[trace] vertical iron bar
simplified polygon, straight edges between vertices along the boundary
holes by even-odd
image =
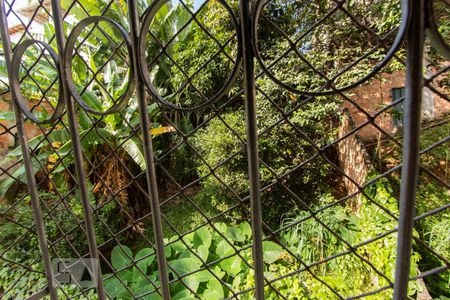
[[[421,108],[423,88],[423,59],[424,37],[424,0],[416,0],[410,2],[411,8],[411,22],[409,25],[407,33],[407,59],[406,82],[404,125],[403,162],[401,181],[400,201],[399,208],[399,225],[396,264],[396,271],[394,285],[394,300],[403,300],[407,298],[410,269],[410,263],[412,236],[415,212],[415,202],[419,168]]]
[[[10,90],[13,100],[13,106],[15,114],[18,139],[21,147],[27,180],[28,188],[30,194],[33,216],[37,234],[40,249],[49,291],[50,297],[52,300],[56,300],[57,296],[48,245],[42,214],[35,176],[34,175],[30,153],[24,125],[24,117],[16,101],[16,96],[15,89],[10,86]],[[8,30],[8,23],[7,19],[5,1],[1,1],[0,6],[0,17],[1,22],[0,26],[4,55],[8,73],[9,84],[13,83],[11,71],[12,53],[11,43]]]
[[[52,12],[55,25],[55,34],[58,50],[58,54],[60,61],[60,69],[63,88],[63,96],[67,104],[67,112],[69,124],[69,128],[73,147],[74,160],[81,200],[82,204],[89,249],[91,258],[96,259],[98,263],[97,276],[97,293],[100,300],[105,300],[106,298],[104,290],[96,239],[91,205],[89,199],[89,195],[86,180],[86,174],[84,169],[81,145],[77,124],[77,114],[75,108],[73,99],[68,91],[65,73],[66,73],[65,66],[63,65],[64,59],[63,60],[65,40],[63,22],[59,0],[51,0]]]
[[[135,74],[130,74],[130,76],[136,76],[137,87],[136,92],[140,114],[140,119],[142,131],[144,148],[144,154],[146,166],[146,177],[149,191],[152,221],[154,229],[156,248],[157,261],[162,291],[163,299],[167,300],[170,299],[169,283],[167,271],[167,265],[164,252],[164,245],[160,206],[157,183],[152,140],[150,133],[150,125],[144,81],[139,68],[146,66],[140,66],[139,61],[138,50],[139,40],[138,42],[140,27],[137,5],[135,0],[128,0],[128,8],[130,23],[130,33],[132,49],[133,53],[130,53],[134,67]]]
[[[254,62],[254,50],[252,46],[252,32],[251,1],[247,0],[240,0],[240,18],[241,22],[242,46],[244,78],[244,85],[246,102],[247,144],[248,163],[250,190],[252,233],[253,244],[252,245],[252,254],[254,262],[255,280],[255,295],[256,299],[264,299],[264,272],[262,234],[262,216],[261,211],[260,188],[259,158],[258,149],[257,125],[255,85]]]

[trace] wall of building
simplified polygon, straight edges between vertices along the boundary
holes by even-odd
[[[15,127],[14,129],[15,121],[4,120],[0,120],[0,161],[4,158],[8,151],[11,147],[15,146],[14,136],[12,135],[16,133]],[[13,112],[12,99],[11,94],[8,93],[0,96],[0,111],[4,112],[7,111]],[[40,128],[34,124],[30,122],[26,122],[25,126],[27,138],[30,139],[42,133]]]
[[[346,190],[347,188],[348,195],[358,192],[360,186],[364,184],[369,173],[373,168],[372,164],[362,140],[358,134],[351,132],[355,127],[348,110],[344,109],[343,116],[339,130],[339,137],[344,139],[338,143],[339,166],[351,180],[348,178],[344,178],[344,183]],[[352,202],[351,200],[351,205],[357,210],[359,207],[359,196],[358,194]],[[349,136],[345,136],[348,132]]]
[[[3,159],[6,154],[9,147],[9,146],[13,145],[14,141],[13,137],[9,130],[10,126],[11,126],[10,121],[4,120],[0,120],[0,161]],[[10,111],[10,97],[11,99],[10,94],[6,94],[2,96],[0,96],[0,111],[3,112]]]
[[[358,105],[369,113],[373,114],[392,102],[391,90],[394,88],[401,88],[405,86],[405,72],[400,70],[389,74],[386,73],[381,75],[381,79],[377,80],[373,80],[356,88],[348,93],[349,97]],[[424,90],[423,120],[437,119],[441,118],[445,115],[450,113],[450,103],[427,89]],[[392,118],[392,109],[389,110],[378,116],[374,121],[376,125],[390,134],[395,134],[400,128],[394,128]],[[355,105],[346,100],[343,107],[348,110],[356,126],[360,125],[367,122],[367,116]],[[357,132],[363,140],[373,140],[379,137],[383,137],[379,129],[369,123]],[[446,91],[440,91],[447,96]],[[431,103],[434,104],[430,107]]]

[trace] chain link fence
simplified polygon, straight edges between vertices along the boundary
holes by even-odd
[[[0,143],[0,298],[11,299],[338,299],[447,299],[450,295],[449,203],[450,156],[449,5],[447,0],[409,1],[389,0],[377,1],[323,0],[316,1],[160,0],[103,0],[23,1],[5,0],[1,2]]]

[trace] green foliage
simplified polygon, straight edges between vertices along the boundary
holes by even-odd
[[[342,87],[355,82],[368,74],[376,63],[380,61],[385,57],[386,49],[377,49],[341,74],[342,70],[377,46],[378,40],[377,35],[385,37],[390,45],[394,38],[394,28],[400,23],[400,0],[362,2],[358,1],[348,1],[342,5],[353,15],[354,19],[350,18],[342,11],[336,11],[320,22],[320,26],[316,25],[317,20],[326,16],[333,8],[335,4],[331,1],[324,1],[307,2],[276,0],[267,4],[264,11],[265,15],[282,29],[285,35],[280,33],[270,22],[261,19],[258,38],[263,60],[267,66],[276,61],[276,65],[271,70],[274,76],[286,84],[300,90],[317,91],[326,83],[326,78],[333,78],[336,87]],[[286,37],[295,42],[301,37],[300,41],[295,45],[300,57],[293,51],[288,50],[291,46]],[[386,71],[403,68],[402,63],[392,62]],[[397,55],[403,57],[405,51],[400,51]],[[287,53],[282,58],[280,53]]]
[[[295,112],[289,122],[307,135],[310,141],[303,139],[298,132],[289,124],[283,123],[260,135],[259,140],[260,157],[267,165],[261,165],[261,181],[263,185],[275,181],[276,177],[292,170],[299,164],[311,157],[316,151],[310,142],[318,146],[324,146],[336,137],[336,131],[331,129],[332,119],[337,117],[338,104],[315,102],[306,105],[301,111]],[[213,167],[223,164],[213,172],[239,195],[244,197],[248,191],[248,183],[246,151],[243,141],[245,142],[245,116],[243,110],[236,110],[221,115],[221,119],[213,119],[206,128],[199,131],[194,138],[194,144],[206,163],[202,159],[198,161],[198,172],[201,177],[209,174],[209,167]],[[308,163],[303,165],[301,169],[286,177],[285,182],[290,189],[298,194],[305,195],[305,202],[312,202],[319,197],[328,187],[326,177],[329,173],[330,167],[320,156]],[[263,209],[265,221],[276,226],[280,223],[280,216],[286,212],[292,205],[292,198],[286,195],[286,191],[281,186],[275,185],[271,190],[264,194]],[[213,176],[208,176],[202,183],[203,192],[208,198],[215,197],[226,203],[235,199],[232,193],[220,182]],[[266,99],[261,97],[257,107],[262,130],[269,127],[276,119],[277,114],[273,107]]]
[[[307,219],[311,214],[306,211],[297,208],[294,212],[286,216],[283,220],[281,227],[290,227],[286,230],[282,233],[282,240],[289,246],[290,250],[297,254],[307,263],[312,263],[316,261],[321,260],[339,251],[345,251],[345,246],[337,236],[343,239],[349,243],[353,244],[355,240],[356,226],[356,217],[350,212],[348,208],[339,205],[320,212],[315,216],[320,220],[338,236],[334,234],[328,229],[319,223],[312,217]],[[334,198],[330,195],[324,195],[319,201],[317,208],[326,204],[333,202]],[[319,267],[325,272],[326,264]]]
[[[30,272],[23,268],[22,267],[4,262],[0,263],[0,292],[3,297],[3,292],[6,292],[6,295],[11,297],[11,299],[25,299],[29,297],[40,289],[46,285],[46,280],[44,275],[40,273],[34,272]],[[39,269],[39,263],[34,263],[29,266],[33,269]],[[16,285],[13,286],[11,285],[16,282]]]
[[[203,96],[209,97],[213,96],[223,87],[224,83],[231,74],[233,66],[233,60],[237,54],[237,40],[234,27],[228,12],[218,1],[210,1],[205,6],[197,15],[197,19],[199,23],[195,22],[190,23],[186,29],[182,31],[182,37],[177,39],[173,48],[173,60],[178,64],[170,63],[170,71],[173,75],[170,79],[170,83],[173,87],[172,93],[182,88],[182,90],[177,94],[170,95],[170,99],[175,103],[187,106],[193,106],[201,104],[204,100]],[[192,85],[183,86],[187,80],[187,76],[193,76]],[[224,53],[217,54],[222,46]],[[237,4],[237,1],[232,0],[232,4]],[[208,33],[202,28],[203,27],[207,29]],[[199,89],[200,93],[195,90]]]
[[[97,28],[92,28],[88,35],[84,31],[82,35],[87,40],[77,49],[77,53],[73,59],[72,74],[76,88],[84,102],[90,107],[99,111],[104,111],[112,106],[124,92],[128,85],[130,74],[129,68],[120,67],[128,64],[126,49],[123,45],[115,49],[111,44],[111,40],[118,45],[122,44],[121,36],[107,24],[101,29],[109,35],[110,40]],[[138,136],[132,136],[140,122],[137,99],[132,96],[126,109],[121,112],[104,117],[88,114],[81,109],[78,113],[78,120],[81,144],[83,151],[91,160],[98,154],[97,147],[107,142],[114,147],[121,148],[122,152],[143,170],[145,165],[142,142]],[[50,157],[58,163],[58,168],[53,170],[53,174],[64,171],[67,166],[73,166],[72,141],[66,126],[57,125],[42,125],[43,133],[30,140],[30,146],[36,154],[32,156],[33,164],[33,169],[35,173],[46,166]],[[25,77],[25,68],[21,68],[22,76],[25,80],[22,86],[26,98],[32,100],[41,98],[40,91],[46,91],[45,98],[55,107],[57,98],[57,85],[53,84],[57,74],[56,67],[49,63],[50,58],[35,60],[39,55],[37,49],[31,48],[24,55],[24,67],[32,67],[32,77]],[[70,8],[70,17],[79,20],[83,19],[87,16],[86,11],[92,14],[101,14],[114,20],[126,28],[128,24],[126,12],[122,10],[125,6],[115,2],[83,0],[83,10],[77,5],[73,6],[70,1],[63,1],[62,6],[65,10]],[[179,4],[175,10],[170,3],[163,7],[157,15],[158,24],[153,24],[152,30],[158,37],[168,29],[175,30],[182,25],[175,26],[183,14],[185,20],[187,12],[180,9]],[[17,180],[26,183],[25,167],[23,165],[12,172],[11,177],[1,180],[0,187],[0,195],[5,195]],[[152,129],[162,126],[158,121],[159,116],[156,104],[148,105],[147,110],[152,122]],[[1,164],[6,165],[13,161],[21,158],[21,151],[20,147],[11,150]],[[54,29],[50,22],[45,24],[45,40],[54,42]],[[53,111],[45,109],[35,109],[33,113],[46,120]],[[64,23],[67,36],[73,27],[73,21]],[[148,5],[147,1],[139,1],[139,8],[142,12]],[[155,152],[158,153],[159,138],[155,138]],[[67,114],[61,120],[63,124],[68,124]],[[6,75],[6,68],[0,68],[0,74]],[[150,55],[156,55],[157,50],[149,51]],[[168,18],[176,23],[167,23]],[[11,117],[6,115],[2,119]]]
[[[0,264],[0,293],[4,299],[27,299],[37,292],[46,287],[47,283],[46,279],[43,273],[43,267],[38,263],[33,262],[33,260],[28,260],[21,262],[25,265],[36,271],[29,271],[22,267],[12,263],[2,262]],[[57,289],[58,297],[61,299],[66,299],[70,297],[73,299],[84,300],[92,300],[97,299],[95,292],[92,290],[85,292],[85,295],[80,295],[80,288],[74,285],[65,285]]]
[[[215,231],[210,227],[202,227],[180,239],[176,236],[166,241],[165,254],[170,268],[169,273],[169,279],[176,279],[186,274],[190,274],[181,278],[183,282],[177,281],[170,285],[172,299],[189,299],[194,297],[188,287],[202,299],[222,299],[230,296],[230,290],[225,284],[232,286],[237,286],[251,273],[249,267],[245,262],[251,263],[251,227],[246,221],[235,226],[228,226],[223,223],[214,223]],[[110,274],[105,275],[105,285],[108,295],[114,299],[131,299],[142,294],[143,299],[161,299],[154,289],[160,287],[154,249],[144,247],[133,256],[131,249],[125,246],[116,246],[111,253],[111,262],[118,276]],[[264,261],[268,267],[283,260],[284,250],[277,244],[270,241],[263,241]],[[209,264],[208,268],[203,269],[205,264]],[[239,256],[235,253],[239,250]]]
[[[448,165],[450,160],[450,149],[448,141],[447,143],[443,143],[429,151],[425,154],[421,155],[421,162],[427,167],[432,169],[437,168],[447,169],[445,175],[450,177],[450,173]],[[433,126],[427,129],[424,129],[424,131],[421,135],[420,146],[422,150],[426,149],[431,146],[438,142],[442,141],[450,135],[450,120],[446,120],[443,124]]]
[[[450,214],[447,209],[439,213],[431,215],[416,222],[416,227],[422,240],[437,253],[450,260],[450,242],[449,238],[450,224]],[[428,182],[422,179],[418,187],[416,204],[417,214],[421,215],[431,211],[437,208],[450,204],[450,195],[448,189],[434,182]],[[449,283],[450,281],[450,271],[446,270],[426,278],[424,278],[430,293],[434,297],[450,297]],[[429,270],[439,267],[443,264],[436,256],[423,246],[418,244],[415,247],[418,252],[422,253],[422,258],[419,263],[419,267],[424,270]]]
[[[448,142],[434,146],[437,143],[444,141],[448,136],[450,132],[450,122],[443,120],[443,121],[424,125],[421,133],[420,146],[421,150],[425,150],[432,146],[432,149],[421,155],[421,164],[428,169],[432,171],[442,178],[448,178],[449,174],[448,167],[450,156]],[[449,224],[448,219],[450,214],[445,210],[421,219],[414,224],[419,238],[435,251],[448,259],[448,254],[450,252],[448,236]],[[430,177],[425,173],[421,173],[419,177],[416,204],[416,209],[418,217],[440,207],[446,206],[450,201],[450,195],[445,187],[440,182],[432,181]],[[450,271],[446,270],[437,274],[432,275],[424,279],[430,293],[433,297],[446,296],[450,296],[449,289]],[[402,156],[401,149],[391,143],[385,143],[375,151],[379,152],[374,154],[380,158],[376,161],[384,171],[389,166],[397,165],[401,162]],[[421,258],[418,262],[418,268],[422,271],[430,270],[442,266],[442,262],[424,246],[420,244],[415,244],[414,249],[420,254]],[[400,186],[400,178],[398,173],[394,173],[391,178],[391,182],[395,188]]]
[[[421,151],[428,150],[420,156],[421,163],[429,169],[442,175],[443,178],[448,178],[450,175],[449,166],[450,156],[449,143],[444,141],[450,135],[450,120],[447,118],[442,119],[444,120],[423,125],[420,136],[420,147]],[[378,148],[374,149],[375,152],[373,156],[378,158],[376,162],[383,168],[390,165],[398,164],[401,162],[402,156],[401,148],[397,146],[391,141],[383,141],[383,144],[380,144]],[[402,142],[403,137],[398,137]],[[430,150],[429,147],[433,147]]]
[[[342,206],[333,206],[315,215],[327,226],[340,237],[338,238],[322,225],[312,218],[306,219],[310,214],[303,211],[296,211],[293,217],[286,217],[281,227],[294,225],[282,232],[282,239],[294,253],[304,259],[306,263],[310,263],[322,260],[339,253],[349,250],[344,241],[352,245],[356,245],[377,237],[396,226],[395,220],[388,216],[386,212],[368,200],[363,198],[360,210],[355,213]],[[392,281],[394,275],[397,237],[395,233],[366,244],[356,250],[359,257],[354,254],[349,254],[335,258],[313,268],[316,274],[342,295],[349,297],[374,290],[388,284],[386,280],[365,262],[360,257],[371,263],[380,272]],[[398,210],[396,200],[391,194],[391,190],[387,181],[379,181],[368,188],[368,194],[379,204],[396,214]],[[329,289],[312,278],[310,274],[303,272],[299,278],[305,285],[311,294],[312,299],[335,299],[336,295]],[[411,276],[417,275],[417,264],[419,256],[416,252],[412,254]],[[392,291],[384,291],[368,298],[371,299],[387,299],[392,297]],[[335,201],[330,195],[323,197],[317,205],[316,210]],[[415,283],[411,283],[409,292],[412,296],[416,290]]]
[[[237,53],[237,43],[230,17],[218,1],[210,1],[196,16],[197,22],[187,23],[190,16],[186,9],[169,1],[156,14],[150,31],[164,46],[165,55],[160,55],[159,44],[149,37],[147,60],[157,59],[150,67],[150,76],[159,93],[173,103],[184,106],[198,105],[218,91],[230,74],[232,62]],[[294,39],[305,33],[296,50],[313,66],[307,64],[291,52],[279,58],[291,44],[265,21],[261,20],[258,33],[262,58],[267,65],[279,59],[270,71],[284,83],[302,90],[318,90],[332,77],[380,42],[374,35],[368,34],[340,9],[321,23],[320,30],[310,28],[336,4],[331,1],[274,1],[268,2],[264,13]],[[297,108],[304,99],[282,89],[263,74],[257,78],[257,105],[260,159],[268,165],[261,165],[261,185],[268,184],[303,163],[336,138],[335,122],[339,116],[339,100],[331,96],[310,98]],[[165,253],[170,267],[170,280],[187,275],[170,285],[172,299],[195,298],[187,286],[201,299],[220,299],[232,296],[229,290],[240,291],[254,287],[254,273],[245,262],[251,263],[251,227],[239,215],[225,216],[230,224],[214,223],[221,234],[205,226],[180,239],[175,236],[166,241]],[[342,205],[333,206],[315,215],[336,234],[316,222],[301,206],[292,211],[294,200],[281,185],[275,185],[262,194],[264,221],[277,229],[283,215],[281,238],[291,251],[309,264],[347,250],[346,242],[355,245],[376,237],[396,227],[396,222],[374,203],[363,197],[357,213]],[[245,145],[246,137],[245,115],[242,101],[235,101],[189,139],[205,160],[195,159],[192,150],[184,144],[161,162],[181,185],[210,174],[210,168],[226,162],[213,172],[242,197],[247,196],[249,187]],[[118,57],[105,65],[97,81],[88,84],[101,64],[114,52],[106,38],[95,29],[73,61],[73,74],[78,90],[88,85],[82,99],[96,110],[105,110],[123,93],[129,78],[129,68],[123,68],[127,55],[123,49],[118,50]],[[140,124],[137,100],[133,97],[123,114],[114,114],[103,118],[79,112],[80,136],[84,153],[92,160],[97,156],[99,147],[107,141],[143,170],[145,166],[141,140],[133,131]],[[160,286],[154,249],[144,248],[135,253],[127,246],[117,246],[111,252],[111,263],[117,275],[105,274],[105,289],[113,299],[131,299],[135,296],[145,299],[160,299],[156,291]],[[54,207],[52,220],[46,218],[45,225],[49,241],[62,240],[53,249],[61,256],[72,257],[74,249],[84,255],[88,251],[84,233],[74,224],[83,218],[78,195],[62,189],[64,165],[60,164],[51,174],[58,191],[67,196],[62,204],[56,191],[41,192],[41,201]],[[335,299],[335,294],[307,272],[293,273],[304,266],[271,241],[263,241],[265,276],[270,280],[290,273],[295,274],[273,282],[273,286],[292,299]],[[373,290],[387,284],[386,280],[354,254],[348,254],[313,267],[312,271],[342,295],[351,296]],[[327,179],[331,167],[319,156],[283,179],[283,184],[301,197],[314,210],[336,201],[329,194]],[[22,236],[26,231],[9,220],[31,227],[32,219],[28,198],[2,216],[0,227],[1,250],[15,241],[15,247],[5,253],[9,259],[26,262],[39,256],[36,235]],[[398,0],[382,1],[346,1],[343,5],[364,26],[382,37],[398,25],[401,11]],[[73,165],[72,142],[66,129],[58,127],[29,141],[34,151],[33,166],[36,173],[42,166],[50,168],[49,160]],[[211,216],[229,208],[234,195],[213,176],[208,176],[196,187],[194,201]],[[394,271],[396,236],[392,234],[358,248],[357,253],[392,281]],[[71,1],[63,0],[62,5],[77,21],[86,17],[86,11],[94,15],[104,14],[128,28],[126,6],[123,1],[84,0],[70,8]],[[448,235],[450,228],[447,212],[419,221],[418,234],[443,256],[450,253]],[[23,272],[13,265],[3,263],[0,273],[0,291],[16,280],[20,282],[10,293],[16,298],[22,298],[45,282],[42,275],[33,272],[20,279]],[[110,201],[95,216],[97,241],[100,245],[110,238],[109,230],[116,232],[125,225],[115,201]],[[203,223],[203,216],[184,202],[163,208],[164,213],[182,233]],[[333,80],[338,88],[364,77],[386,54],[381,48]],[[448,193],[431,185],[420,185],[418,196],[418,212],[423,213],[449,202]],[[187,134],[213,113],[209,108],[193,113],[168,112],[166,116]],[[366,191],[378,203],[398,216],[397,203],[387,182],[379,181]],[[34,68],[34,77],[45,90],[57,75],[54,66],[42,60]],[[444,145],[422,156],[422,162],[428,167],[435,168],[450,155]],[[448,136],[449,128],[445,126],[426,135],[421,146],[425,148]],[[0,184],[0,194],[6,194],[16,178],[25,183],[24,167],[20,167]],[[448,272],[431,282],[432,292],[443,299],[449,294],[445,289]],[[154,138],[155,155],[181,142],[181,138]],[[23,84],[27,98],[35,99],[40,94],[28,78]],[[161,126],[161,117],[155,105],[147,107],[155,128]],[[5,163],[20,159],[21,151],[18,147],[9,152]],[[415,250],[412,257],[411,276],[416,275],[419,256]],[[30,66],[37,52],[33,48],[26,53],[24,63]],[[391,291],[384,291],[367,299],[389,299]],[[279,299],[274,290],[266,286],[266,299]],[[54,34],[51,22],[45,25],[47,40]],[[401,63],[393,62],[384,71],[392,71],[403,67]],[[243,86],[239,79],[228,93],[233,94]],[[141,15],[149,3],[141,0],[137,8]],[[117,33],[104,25],[114,42],[119,40]],[[54,104],[56,90],[50,90],[46,96]],[[12,116],[2,112],[1,120],[13,121]],[[240,299],[253,299],[252,293],[244,293]],[[420,263],[435,266],[436,262],[424,259]],[[288,114],[282,122],[271,128],[282,117],[281,112]],[[236,14],[237,1],[228,1]],[[35,112],[42,117],[48,117],[48,111]],[[386,45],[392,42],[394,34],[384,40]],[[193,1],[185,1],[188,8],[194,8]],[[67,33],[74,24],[64,24]],[[225,257],[202,271],[204,266]],[[414,293],[416,286],[411,282],[410,292]],[[203,30],[202,25],[212,34],[213,39]],[[396,55],[401,58],[405,55],[401,49]],[[5,69],[0,61],[2,76]],[[173,37],[182,26],[182,32]],[[96,199],[91,195],[93,206]],[[225,53],[216,53],[222,48]]]
[[[52,253],[56,253],[60,257],[77,257],[88,253],[88,246],[86,242],[86,236],[81,226],[83,226],[83,210],[78,194],[72,194],[62,189],[59,191],[64,199],[64,201],[60,201],[59,195],[51,192],[40,192],[41,201],[50,209],[52,209],[51,217],[44,213],[44,224],[48,241],[53,244],[51,248]],[[22,201],[17,203],[12,207],[5,205],[0,205],[2,212],[2,220],[0,223],[0,251],[5,251],[6,256],[11,260],[20,262],[26,260],[35,258],[39,256],[38,250],[39,250],[37,235],[33,232],[27,231],[33,224],[33,217],[30,205],[30,197],[26,196]],[[126,225],[125,220],[116,217],[120,209],[114,200],[106,204],[94,214],[95,228],[98,243],[102,244],[111,238],[110,234],[104,224],[108,225],[109,229],[115,232]],[[95,200],[92,194],[90,196],[92,206],[95,205]],[[14,247],[8,247],[14,243]]]

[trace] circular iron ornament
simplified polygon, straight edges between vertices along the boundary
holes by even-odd
[[[229,14],[236,32],[237,40],[237,53],[233,68],[231,73],[220,90],[206,101],[197,106],[187,107],[178,106],[168,101],[162,96],[158,92],[154,85],[151,82],[150,73],[147,67],[145,51],[146,49],[146,43],[151,24],[156,14],[163,5],[171,0],[157,0],[152,2],[145,15],[142,25],[139,40],[139,50],[138,48],[140,66],[142,66],[141,71],[145,83],[149,91],[157,102],[170,109],[177,111],[194,111],[215,103],[222,98],[231,87],[236,80],[240,67],[242,55],[241,54],[242,42],[240,32],[240,26],[231,8],[225,0],[218,0],[219,3],[226,9]]]
[[[435,20],[434,6],[435,0],[430,0],[426,2],[427,7],[427,34],[434,49],[446,59],[450,61],[450,47],[445,41],[441,34],[439,32],[438,27]],[[444,1],[444,5],[449,5],[447,1]]]
[[[253,37],[254,35],[253,45],[255,56],[265,74],[274,82],[285,89],[295,94],[307,96],[321,96],[333,94],[346,91],[356,87],[368,80],[378,73],[388,62],[399,48],[404,38],[411,19],[410,6],[410,0],[401,0],[401,5],[402,11],[401,20],[398,31],[396,35],[393,43],[388,52],[381,62],[376,65],[370,72],[369,74],[353,83],[341,88],[333,88],[329,90],[319,91],[308,91],[296,89],[282,82],[278,79],[275,76],[264,63],[259,50],[258,43],[258,26],[262,11],[268,2],[267,0],[257,0],[253,23]]]
[[[15,49],[12,60],[11,81],[11,89],[13,89],[16,96],[16,101],[19,107],[26,117],[36,124],[45,124],[52,123],[60,118],[64,111],[65,105],[65,101],[62,90],[62,80],[59,70],[59,61],[58,56],[51,46],[41,41],[33,39],[22,41]],[[25,52],[28,48],[34,44],[38,44],[48,51],[55,65],[59,83],[58,92],[59,94],[56,106],[53,113],[50,118],[43,120],[37,118],[26,104],[22,93],[20,89],[20,84],[19,73],[22,59]]]
[[[99,111],[94,109],[85,103],[80,95],[77,91],[73,80],[72,67],[72,63],[73,53],[75,49],[75,44],[82,31],[90,24],[102,22],[107,22],[118,30],[125,42],[126,47],[128,51],[128,55],[130,58],[132,54],[132,50],[130,38],[126,30],[121,25],[107,17],[101,16],[90,16],[79,22],[73,29],[67,40],[64,56],[64,62],[65,74],[68,88],[71,94],[80,106],[86,111],[96,115],[109,115],[118,112],[126,106],[134,91],[136,80],[134,76],[134,69],[133,64],[130,64],[129,69],[129,81],[125,91],[115,102],[111,107],[104,111]]]

